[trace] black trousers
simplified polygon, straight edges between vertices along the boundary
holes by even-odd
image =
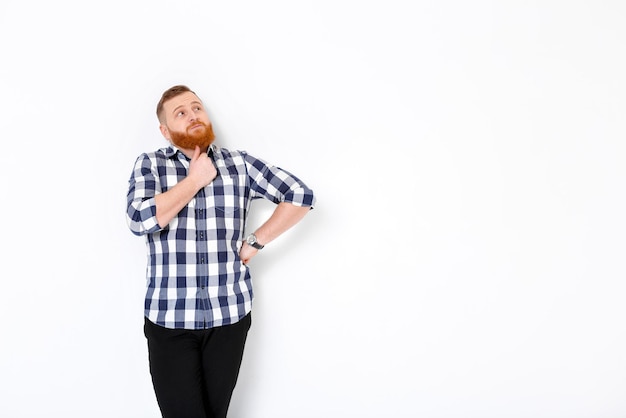
[[[251,325],[251,313],[235,324],[203,330],[190,330],[168,329],[157,325],[145,318],[144,331],[148,344],[150,371],[158,405],[164,418],[226,418],[229,405],[237,380],[243,355],[246,338]]]

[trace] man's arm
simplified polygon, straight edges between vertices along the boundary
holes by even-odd
[[[285,202],[280,202],[268,220],[254,232],[259,243],[265,245],[272,241],[296,224],[310,211],[311,207],[307,206],[298,206]],[[245,239],[240,251],[240,256],[245,265],[249,261],[259,250],[247,244]]]

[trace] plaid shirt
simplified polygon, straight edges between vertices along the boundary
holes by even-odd
[[[218,172],[216,178],[207,186],[200,190],[166,227],[160,228],[156,218],[155,196],[168,190],[187,176],[190,160],[181,152],[172,146],[150,153],[144,153],[137,158],[130,178],[127,199],[127,223],[134,235],[145,235],[148,254],[147,273],[147,288],[145,300],[145,316],[154,323],[168,328],[185,329],[202,329],[235,323],[249,313],[252,306],[253,292],[249,268],[241,262],[239,254],[250,204],[253,199],[264,198],[276,203],[288,202],[298,206],[312,207],[315,202],[314,192],[296,177],[285,170],[271,165],[242,151],[231,151],[211,145],[209,155],[213,160]]]

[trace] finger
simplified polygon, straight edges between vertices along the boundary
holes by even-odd
[[[198,159],[200,155],[200,148],[197,144],[195,147],[194,153],[192,157],[192,161],[193,159],[194,161]]]

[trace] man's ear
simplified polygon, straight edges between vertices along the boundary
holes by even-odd
[[[171,137],[168,129],[166,125],[161,124],[159,127],[160,130],[162,134],[166,139],[171,140]]]

